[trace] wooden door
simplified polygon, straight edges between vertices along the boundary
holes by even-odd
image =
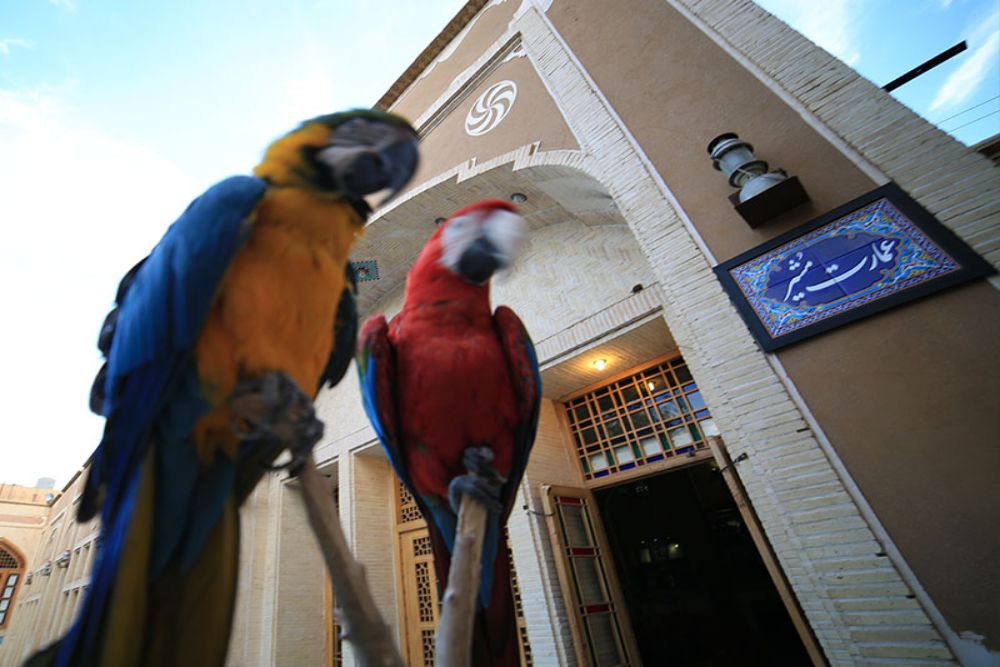
[[[828,665],[826,658],[798,602],[756,515],[721,438],[714,437],[707,439],[713,455],[727,485],[734,498],[743,520],[796,630],[814,666],[821,667]]]
[[[403,656],[410,667],[433,667],[435,655],[435,634],[440,610],[437,581],[428,530],[412,497],[401,483],[396,482],[397,509],[396,516],[398,578],[398,588],[401,598],[399,607]]]
[[[399,613],[404,658],[410,667],[433,667],[435,655],[435,633],[440,613],[438,586],[428,529],[411,495],[397,479],[396,486],[396,520],[398,588],[401,597]],[[511,569],[512,589],[515,605],[521,665],[531,667],[533,663],[521,596],[513,563]]]
[[[543,489],[543,500],[562,590],[566,603],[579,664],[594,667],[634,667],[642,665],[608,546],[592,494],[588,489],[545,485]]]

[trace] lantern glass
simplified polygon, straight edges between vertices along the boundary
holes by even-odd
[[[708,151],[713,162],[713,166],[724,173],[730,185],[736,187],[741,187],[748,180],[767,172],[768,166],[766,162],[758,159],[753,152],[753,146],[742,140],[735,133],[726,133],[713,140],[709,145]]]

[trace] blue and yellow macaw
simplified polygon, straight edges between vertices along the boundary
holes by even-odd
[[[101,511],[101,542],[88,593],[78,619],[63,640],[34,657],[28,664],[127,666],[215,666],[224,664],[234,606],[238,553],[238,507],[291,438],[301,460],[323,432],[310,404],[323,383],[337,384],[353,356],[357,325],[348,255],[370,211],[363,196],[389,189],[391,198],[409,181],[418,163],[416,132],[402,118],[375,110],[356,110],[313,118],[272,144],[251,177],[233,177],[215,185],[190,205],[146,259],[125,275],[98,342],[107,360],[92,388],[91,407],[107,418],[103,439],[93,456],[77,518],[85,522]]]
[[[512,204],[499,200],[483,200],[455,212],[430,238],[408,274],[403,310],[389,323],[382,314],[370,317],[361,329],[357,364],[365,410],[396,472],[415,499],[428,524],[439,587],[447,582],[457,526],[459,497],[470,494],[489,509],[482,552],[481,575],[471,661],[477,667],[513,667],[520,663],[508,550],[503,535],[534,441],[540,408],[541,382],[534,346],[518,315],[506,306],[490,309],[490,280],[494,273],[509,266],[520,244],[525,223]]]

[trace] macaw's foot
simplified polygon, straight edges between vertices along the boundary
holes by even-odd
[[[290,449],[291,460],[278,466],[264,466],[270,469],[289,469],[292,474],[296,474],[316,443],[323,435],[324,425],[316,416],[311,398],[305,394],[293,379],[284,372],[276,371],[243,381],[237,385],[230,398],[230,405],[238,420],[232,427],[243,442],[255,442]]]
[[[463,454],[463,464],[469,470],[469,474],[458,476],[451,481],[448,488],[449,501],[454,512],[458,513],[462,494],[466,494],[474,498],[485,506],[488,510],[499,513],[502,509],[500,501],[500,491],[506,480],[492,465],[494,454],[488,447],[468,447]]]

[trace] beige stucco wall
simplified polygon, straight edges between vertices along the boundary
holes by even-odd
[[[485,46],[491,44],[507,31],[511,19],[520,2],[516,0],[503,0],[497,3],[491,3],[478,13],[470,23],[401,96],[392,109],[408,118],[418,118],[437,98],[441,96],[462,72],[473,65],[482,54]]]
[[[470,101],[476,99],[493,85],[508,80],[516,82],[517,94],[508,114],[493,130],[478,136],[468,135],[465,130],[467,104],[446,116],[421,139],[421,163],[410,187],[414,187],[467,160],[474,159],[480,164],[519,147],[538,141],[542,150],[575,149],[577,143],[566,123],[528,59],[522,54],[511,57],[466,93]]]
[[[721,262],[872,189],[876,184],[845,156],[810,127],[801,116],[667,4],[657,0],[631,1],[629,11],[609,12],[603,0],[556,0],[548,12],[555,28],[584,65],[675,196],[717,259]],[[783,168],[800,178],[812,201],[755,230],[749,227],[735,211],[727,196],[734,191],[720,172],[713,170],[706,149],[709,142],[723,132],[735,132],[755,147],[756,154],[773,168]],[[602,27],[597,40],[592,29],[597,20]]]

